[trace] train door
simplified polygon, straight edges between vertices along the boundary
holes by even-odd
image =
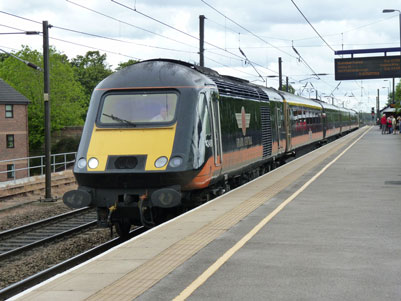
[[[291,149],[292,148],[291,139],[292,134],[291,133],[291,109],[287,102],[284,102],[284,106],[285,112],[284,119],[286,138],[286,152],[289,152]]]
[[[278,153],[283,147],[281,145],[281,114],[281,110],[277,105],[276,110],[276,131],[277,137]]]
[[[211,111],[212,119],[211,117],[212,123],[213,142],[214,148],[214,163],[216,167],[221,166],[223,159],[222,139],[221,137],[220,114],[219,103],[217,95],[218,94],[213,92],[211,96],[210,103]]]
[[[324,109],[323,110],[321,116],[322,123],[323,129],[322,128],[323,132],[323,139],[327,138],[326,137],[327,125],[327,116]]]

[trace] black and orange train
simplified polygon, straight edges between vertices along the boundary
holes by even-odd
[[[74,172],[79,188],[68,192],[63,197],[66,204],[74,208],[92,206],[97,208],[99,223],[104,224],[114,224],[120,235],[126,235],[132,225],[153,226],[178,211],[192,207],[260,175],[275,167],[304,146],[323,143],[331,138],[358,128],[358,116],[354,111],[253,84],[241,79],[221,75],[210,69],[174,60],[156,59],[137,63],[111,75],[98,84],[92,96],[74,168]]]

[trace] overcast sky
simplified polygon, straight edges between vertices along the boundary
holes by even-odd
[[[376,104],[377,89],[380,89],[380,108],[384,105],[393,80],[366,80],[338,82],[334,80],[334,61],[336,57],[333,50],[400,47],[400,34],[399,13],[382,13],[383,9],[401,9],[401,0],[293,0],[323,39],[307,23],[291,0],[142,0],[29,0],[1,0],[0,5],[0,33],[6,33],[30,30],[42,31],[41,21],[46,20],[55,27],[50,29],[50,44],[70,58],[95,49],[107,54],[107,61],[113,69],[121,62],[132,59],[170,58],[199,63],[199,15],[205,15],[205,66],[215,69],[220,73],[239,77],[263,85],[278,87],[278,79],[266,77],[278,74],[278,56],[283,60],[283,75],[288,77],[292,86],[305,97],[315,96],[317,89],[319,98],[331,102],[327,95],[334,94],[335,104],[340,105],[344,102],[346,107],[367,111]],[[10,52],[20,50],[23,44],[42,52],[42,38],[38,36],[0,34],[0,48]],[[246,62],[239,49],[240,47],[253,66]],[[318,79],[312,73],[328,73]],[[292,46],[296,49],[304,60],[300,61]],[[380,56],[384,54],[377,53],[371,55]],[[399,55],[399,53],[390,53],[387,55]]]

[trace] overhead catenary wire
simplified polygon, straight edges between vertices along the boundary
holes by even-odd
[[[372,22],[355,27],[348,30],[343,31],[340,33],[334,33],[330,34],[322,35],[323,37],[336,36],[353,31],[358,30],[361,28],[367,27],[372,25],[386,21],[392,18],[399,17],[396,15],[386,18],[382,18],[373,22]],[[316,36],[312,37],[307,37],[298,39],[294,39],[294,41],[300,41],[312,39],[316,39]],[[318,38],[320,38],[319,36]]]
[[[334,52],[336,51],[326,42],[326,41],[314,27],[310,22],[299,8],[294,1],[295,0],[291,0],[291,1],[306,21],[312,28],[324,43]],[[204,0],[200,0],[202,1]]]
[[[183,50],[150,45],[132,42],[114,38],[107,37],[91,33],[76,30],[63,27],[55,26],[57,25],[52,25],[53,28],[80,34],[94,37],[99,38],[110,40],[118,42],[132,44],[144,47],[159,49],[170,51],[189,53],[195,54],[195,51],[192,52]],[[73,42],[67,40],[54,37],[50,37],[50,39],[55,40],[62,41],[62,42],[80,46],[92,49],[100,50],[108,53],[120,55],[126,57],[133,58],[139,60],[139,58],[109,50],[102,49],[95,47]],[[39,24],[41,24],[41,22],[9,13],[8,12],[0,11],[0,12],[14,17]],[[18,28],[12,27],[5,25],[0,25],[3,26],[24,32],[26,31]]]
[[[126,41],[120,39],[112,38],[90,33],[53,25],[55,29],[63,30],[76,33],[95,37],[119,42],[135,44],[140,46],[147,47],[155,48],[170,51],[175,51],[189,53],[196,53],[194,52],[174,49],[156,46],[148,45]],[[72,42],[67,40],[54,37],[50,37],[50,39],[59,41],[91,49],[95,49],[109,53],[139,60],[141,59],[132,56],[117,52],[86,45],[80,43]],[[118,19],[78,4],[69,0],[65,0],[68,2],[75,5],[93,12],[104,16],[125,24],[136,27],[136,26]],[[41,24],[41,22],[27,18],[16,15],[8,12],[0,11],[0,13],[4,13],[11,16],[32,22],[39,24]],[[213,46],[220,50],[222,50],[238,58],[238,60],[243,61],[242,57],[219,47],[215,45],[208,43]],[[274,73],[278,73],[275,71],[270,69],[253,62],[248,59],[248,62],[270,71]],[[217,55],[223,56],[225,55],[214,53]],[[155,34],[151,30],[150,33]],[[197,36],[193,38],[198,39]],[[163,36],[164,37],[170,39],[170,38]],[[115,0],[111,2],[116,2]],[[16,30],[21,30],[20,28]],[[261,75],[257,72],[259,76]],[[154,20],[154,18],[150,17]],[[189,46],[191,45],[185,44]],[[232,59],[232,57],[228,57]]]
[[[74,42],[61,39],[60,38],[50,37],[51,40],[55,40],[79,46],[91,49],[103,51],[107,53],[115,54],[118,55],[123,56],[128,58],[133,59],[140,61],[141,59],[133,56],[120,53],[112,51],[99,48],[92,46],[82,44]]]
[[[320,78],[319,76],[312,68],[304,59],[299,53],[293,45],[292,48],[294,51],[299,57],[302,61],[314,74],[319,80]]]
[[[267,44],[278,50],[283,53],[293,58],[297,58],[285,51],[284,51],[278,47],[268,42],[259,36],[255,34],[234,20],[228,17],[212,6],[205,1],[203,0],[201,0],[204,4],[208,6],[219,14],[223,16],[225,18],[229,20],[238,26],[242,29],[249,33],[253,36],[257,38]],[[305,59],[298,54],[298,55],[302,60],[303,64],[304,63],[315,75],[316,73],[306,61]],[[320,79],[318,75],[316,75],[319,79]],[[110,0],[113,1],[115,0]],[[274,72],[277,73],[279,72]]]
[[[291,57],[295,58],[294,56],[289,53],[282,50],[278,48],[274,45],[270,43],[254,33],[243,26],[229,17],[222,13],[204,0],[201,0],[203,3],[230,21],[235,24],[239,27],[258,39],[267,44],[271,46],[277,50]],[[112,0],[110,1],[115,1],[113,0]]]
[[[133,57],[128,55],[123,54],[113,51],[100,49],[95,47],[89,46],[68,41],[64,39],[58,39],[58,40],[63,42],[81,46],[84,47],[101,50],[106,52],[124,56],[129,57]],[[240,56],[231,57],[231,55],[229,52],[225,51],[226,57],[227,57],[233,60],[244,61]],[[128,41],[119,40],[111,37],[110,40],[114,40],[117,42],[122,42],[126,43]],[[102,36],[98,35],[94,35],[96,36],[100,39],[108,39],[110,38]],[[222,53],[217,53],[221,51],[216,51],[215,55],[224,56],[224,54]],[[263,68],[271,71],[275,73],[277,73],[277,72],[267,68],[263,66],[260,66]],[[30,20],[26,18],[21,18],[27,20],[32,21],[38,24],[40,24],[43,22],[36,22],[32,20]],[[62,30],[68,30],[68,28],[57,28],[57,25],[53,27]],[[85,32],[75,31],[78,34],[86,34]],[[160,49],[165,50],[169,50],[176,51],[173,49],[165,49],[161,48]],[[227,66],[222,65],[225,67],[230,68],[234,70],[234,68]],[[246,47],[241,47],[242,49],[246,51]],[[120,22],[122,21],[117,19],[119,23]],[[151,45],[143,45],[146,46],[146,47]],[[211,53],[213,52],[209,50],[210,54]],[[269,47],[273,47],[268,45],[267,45]],[[279,46],[274,46],[277,47],[281,47]],[[74,31],[73,29],[70,31]],[[91,35],[93,34],[88,34]],[[291,46],[286,46],[289,47]],[[301,47],[303,46],[298,46]],[[191,52],[194,53],[196,52]],[[248,68],[250,67],[249,65]],[[235,70],[238,71],[240,70]]]
[[[190,53],[197,53],[193,52],[168,48],[155,46],[136,43],[121,40],[107,37],[95,34],[88,33],[81,31],[76,30],[63,27],[55,26],[55,25],[51,27],[58,29],[76,33],[95,37],[105,39],[116,41],[118,42],[131,43],[142,46],[160,49],[170,51],[176,51]],[[50,39],[90,49],[98,50],[117,55],[123,56],[128,58],[137,60],[141,60],[141,59],[133,56],[109,50],[83,44],[62,39],[55,37],[50,37]],[[0,12],[11,16],[17,18],[25,20],[34,23],[41,24],[41,22],[31,19],[19,16],[8,12],[0,11]],[[102,15],[110,17],[101,13],[88,8],[81,6],[83,5],[77,5],[81,7]],[[117,21],[130,25],[129,23],[116,19],[117,18],[109,17]],[[25,33],[25,30],[18,28],[13,27],[13,29],[18,30]],[[238,55],[239,62],[244,60]],[[223,56],[225,55],[214,53],[219,56]],[[75,4],[71,1],[67,0],[65,1]],[[264,67],[265,69],[275,72],[274,71]],[[4,25],[8,28],[10,26]],[[227,58],[235,59],[231,57]],[[215,62],[217,61],[211,60]]]
[[[176,31],[181,33],[198,41],[199,41],[199,38],[179,29],[175,28],[175,27],[168,24],[155,18],[144,13],[135,8],[133,8],[124,4],[114,0],[110,0],[110,1],[127,9],[139,14],[156,22]],[[221,47],[206,41],[204,41],[204,43],[210,46],[230,54],[238,58],[242,58],[241,56],[237,54],[227,50]],[[253,61],[252,62],[253,64],[265,69],[267,68]]]
[[[74,2],[70,0],[66,0],[66,2],[68,2],[72,4],[92,12],[118,22],[129,26],[143,31],[160,37],[167,39],[186,46],[194,48],[198,48],[196,46],[185,43],[169,37],[159,34],[149,30],[132,24],[116,18],[95,10],[82,5]]]

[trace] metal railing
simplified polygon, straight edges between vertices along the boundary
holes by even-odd
[[[0,174],[7,174],[7,181],[12,181],[17,179],[17,171],[22,171],[27,170],[27,176],[30,177],[34,175],[43,175],[45,171],[45,155],[37,156],[21,158],[4,160],[0,160],[0,166],[11,166],[12,168],[8,170],[1,170]],[[76,156],[76,152],[67,152],[69,153],[51,154],[51,164],[52,172],[61,171],[65,170],[69,167],[73,166],[75,162]],[[17,163],[21,163],[27,166],[26,167],[20,168],[16,168]]]

